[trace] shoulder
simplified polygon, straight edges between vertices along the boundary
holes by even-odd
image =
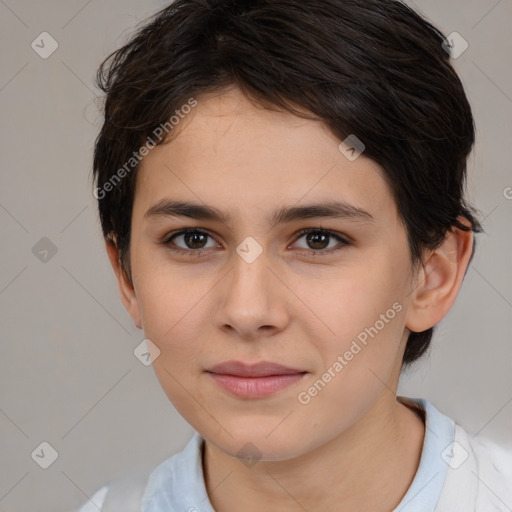
[[[201,438],[197,431],[183,450],[171,456],[156,466],[143,466],[135,467],[117,474],[109,482],[103,486],[80,508],[78,512],[96,512],[100,510],[104,512],[123,510],[123,512],[140,511],[141,507],[145,510],[168,510],[170,505],[176,505],[182,493],[188,491],[188,498],[198,493],[198,486],[202,484],[201,452]]]
[[[143,499],[143,509],[150,512],[165,510],[185,510],[194,509],[191,505],[195,503],[199,504],[203,500],[208,498],[204,484],[204,477],[202,469],[202,458],[203,438],[196,432],[182,451],[177,453],[161,463],[150,475]]]
[[[477,504],[485,505],[492,504],[497,507],[496,510],[505,510],[510,511],[512,508],[512,448],[501,446],[488,439],[476,437],[472,437],[468,434],[464,432],[467,438],[471,438],[469,442],[474,454],[477,464],[477,470],[475,476],[476,483],[478,486],[478,497],[480,501]]]
[[[97,490],[91,498],[80,508],[78,512],[98,512],[98,510],[102,510],[106,495],[108,491],[108,485],[105,485],[98,490]]]
[[[442,455],[448,467],[447,473],[437,510],[444,512],[450,510],[473,510],[477,512],[510,512],[512,508],[512,449],[499,445],[491,440],[472,435],[457,424],[455,428],[455,438],[452,444]]]

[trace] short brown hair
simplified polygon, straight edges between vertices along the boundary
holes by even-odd
[[[340,140],[353,133],[365,144],[365,155],[379,164],[391,189],[407,233],[412,263],[420,263],[423,249],[435,249],[452,227],[479,232],[483,230],[474,215],[475,210],[464,201],[466,162],[475,140],[474,119],[461,82],[443,45],[444,35],[428,21],[399,0],[177,0],[151,17],[124,46],[108,56],[98,68],[97,85],[106,93],[105,120],[96,141],[94,156],[94,173],[100,218],[104,236],[114,236],[124,267],[129,269],[130,227],[138,160],[126,166],[140,146],[191,97],[206,92],[222,91],[227,86],[236,85],[249,97],[265,106],[284,109],[302,117],[322,120]],[[409,334],[403,364],[414,362],[428,349],[433,333],[433,328]],[[123,166],[122,179],[111,181]],[[469,220],[470,228],[459,221],[459,215]]]

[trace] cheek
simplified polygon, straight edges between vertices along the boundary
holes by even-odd
[[[377,264],[359,271],[353,267],[346,274],[334,277],[320,287],[309,288],[308,300],[313,304],[316,315],[308,314],[301,329],[309,330],[308,337],[313,347],[312,353],[320,355],[313,380],[324,397],[316,402],[327,400],[335,402],[342,408],[355,402],[362,403],[367,397],[372,399],[389,384],[400,363],[399,354],[405,322],[405,307],[402,303],[403,291],[403,277],[384,264]],[[315,395],[316,391],[304,389],[308,395]]]
[[[160,350],[160,354],[152,363],[155,374],[165,394],[186,421],[195,426],[197,417],[201,417],[201,411],[196,404],[205,402],[200,396],[201,390],[198,381],[202,367],[202,354],[204,343],[201,334],[204,330],[200,320],[205,315],[202,289],[198,283],[193,290],[179,279],[173,279],[168,287],[162,271],[156,278],[147,279],[139,295],[139,299],[145,334]]]
[[[299,297],[305,297],[304,303],[308,306],[303,317],[305,325],[315,329],[315,335],[311,339],[323,340],[321,344],[337,351],[349,348],[351,340],[358,339],[364,346],[365,340],[378,339],[396,340],[400,344],[404,308],[401,302],[404,292],[403,277],[387,265],[381,264],[366,265],[362,264],[358,267],[353,266],[320,280],[303,283],[295,289]]]
[[[137,289],[137,294],[145,335],[160,349],[160,355],[153,364],[155,371],[162,373],[166,370],[183,380],[183,376],[191,374],[192,369],[199,367],[202,349],[204,341],[201,333],[205,332],[203,323],[205,318],[208,292],[212,285],[207,278],[194,280],[175,270],[172,273],[161,266],[152,265],[140,276],[140,285]]]
[[[392,294],[368,295],[368,291],[360,289],[358,294],[354,293],[348,298],[341,294],[336,307],[330,307],[327,300],[322,311],[329,316],[331,326],[336,334],[310,339],[314,340],[314,353],[321,354],[321,363],[316,367],[316,371],[298,391],[297,398],[297,405],[300,409],[301,428],[305,431],[316,429],[328,438],[351,427],[374,405],[382,394],[386,394],[394,387],[393,380],[401,363],[398,357],[404,324],[405,310]]]

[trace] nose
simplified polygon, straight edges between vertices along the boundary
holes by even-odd
[[[216,310],[215,319],[217,327],[241,339],[249,341],[273,335],[285,329],[289,322],[290,300],[290,293],[278,276],[278,269],[274,269],[271,262],[264,250],[255,260],[245,259],[237,253],[233,258],[233,266],[223,281],[222,286],[219,290],[219,302]]]

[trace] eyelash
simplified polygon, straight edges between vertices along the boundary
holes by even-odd
[[[322,228],[306,228],[298,232],[296,241],[306,234],[313,233],[327,235],[336,239],[341,245],[330,249],[321,249],[317,250],[307,249],[298,250],[313,256],[319,256],[332,253],[340,250],[347,246],[351,245],[351,241],[341,236],[336,232]],[[185,234],[202,234],[213,238],[209,232],[198,228],[187,228],[170,234],[164,238],[161,242],[165,247],[174,252],[192,257],[199,257],[202,251],[210,249],[184,249],[177,246],[175,244],[171,245],[173,238]]]

